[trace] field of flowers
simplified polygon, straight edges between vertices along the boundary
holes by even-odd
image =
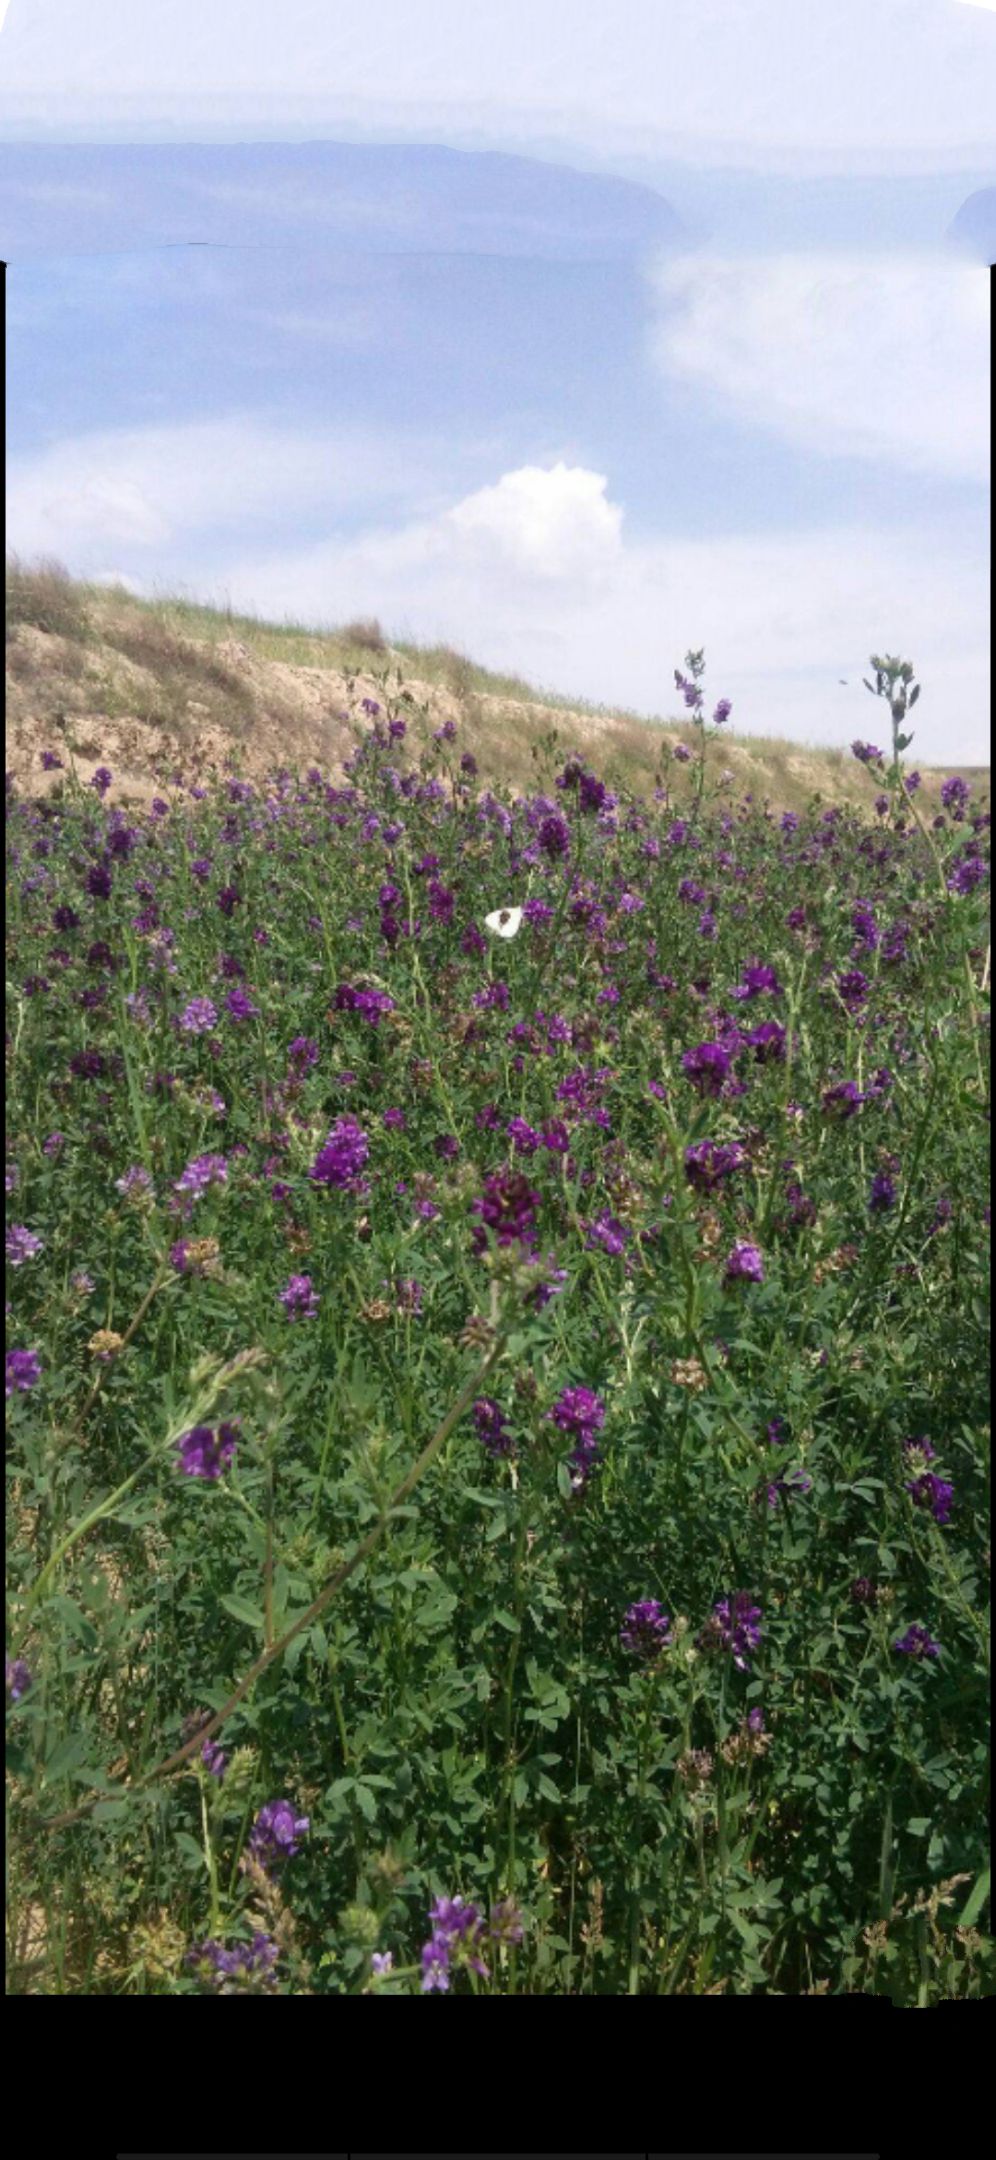
[[[168,773],[148,813],[107,805],[105,767],[36,802],[8,790],[7,1124],[8,1988],[23,1993],[881,1993],[907,2005],[987,1992],[988,1421],[988,813],[960,778],[924,818],[901,727],[918,694],[908,662],[872,658],[890,744],[857,743],[869,810],[766,811],[713,783],[711,750],[730,705],[706,713],[703,654],[675,674],[698,734],[677,816],[667,759],[652,802],[627,798],[574,756],[515,799],[486,788],[452,721],[415,758],[400,696],[364,700],[346,786],[283,771],[268,786]]]

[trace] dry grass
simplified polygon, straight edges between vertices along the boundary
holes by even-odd
[[[281,753],[328,763],[349,748],[338,713],[367,694],[383,698],[408,687],[409,737],[414,751],[431,744],[431,733],[445,716],[459,719],[461,743],[477,756],[481,783],[547,790],[566,755],[579,751],[615,789],[647,798],[664,782],[676,811],[688,802],[695,769],[670,755],[678,742],[694,750],[696,733],[684,716],[651,717],[540,689],[524,679],[486,670],[456,646],[390,642],[377,618],[356,618],[337,628],[318,628],[295,620],[273,623],[167,592],[143,600],[124,589],[78,583],[52,560],[26,566],[13,556],[8,563],[8,675],[20,712],[18,731],[42,745],[61,710],[92,725],[83,740],[96,742],[104,721],[136,720],[138,764],[144,764],[141,731],[146,730],[149,768],[172,741],[178,750],[195,748],[209,734],[239,744],[247,774],[260,776],[279,738]],[[811,801],[871,806],[881,782],[843,751],[730,731],[710,747],[710,776],[726,772],[731,800],[750,794],[759,806],[800,811]],[[943,772],[923,771],[922,805],[934,811]],[[987,791],[988,771],[961,768],[979,794]],[[127,762],[137,776],[136,739],[130,739]]]
[[[83,598],[83,589],[71,580],[65,567],[52,558],[42,558],[28,567],[13,553],[6,563],[6,632],[8,640],[18,625],[25,624],[54,635],[76,640],[85,640],[89,627],[89,614]]]

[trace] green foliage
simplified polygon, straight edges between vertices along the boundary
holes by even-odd
[[[70,775],[59,806],[10,805],[8,977],[9,1350],[39,1367],[8,1366],[8,1654],[30,1677],[8,1689],[11,1991],[197,1993],[215,1984],[191,1946],[223,1942],[243,1960],[227,1992],[416,1992],[436,1899],[521,1909],[522,1941],[494,1924],[482,1971],[454,1956],[454,1992],[879,1992],[904,2005],[986,1992],[988,1490],[985,887],[948,882],[984,839],[958,810],[937,833],[910,812],[897,762],[887,816],[809,810],[792,830],[716,787],[703,748],[695,821],[629,800],[585,810],[570,760],[555,789],[555,735],[536,743],[545,810],[459,782],[460,740],[409,755],[402,696],[385,693],[341,790],[312,775],[196,793],[163,783],[163,808],[128,822]],[[536,1261],[481,1226],[473,1204],[500,1170],[535,1192]],[[572,1389],[602,1404],[598,1469],[580,1480],[554,1407]],[[292,1857],[265,1870],[251,1842],[260,1809],[281,1797],[309,1824]],[[308,1174],[344,1114],[363,1127],[370,1153],[347,1186]],[[178,1443],[196,1427],[236,1435],[220,1476],[183,1475]],[[620,1642],[627,1609],[647,1599],[669,1615],[668,1641],[645,1660]],[[740,1592],[760,1611],[760,1636],[741,1663],[712,1614]],[[729,1044],[730,1083],[700,1095],[681,1058],[704,1041]],[[707,1141],[736,1154],[711,1190],[688,1177],[685,1151]],[[487,1452],[471,1411],[481,1398],[500,1404],[512,1452]],[[536,844],[551,799],[568,814],[567,857]],[[912,1490],[927,1462],[953,1492],[948,1520]],[[730,1280],[726,1256],[744,1241],[761,1249],[763,1280]],[[786,1029],[783,1057],[734,1040],[773,1018]],[[295,1318],[280,1294],[306,1272],[318,1302]],[[483,931],[489,911],[527,909],[507,942]],[[187,1166],[220,1156],[225,1169],[191,1196]],[[936,1658],[894,1648],[915,1624],[940,1646]],[[850,1116],[826,1097],[850,1079],[863,1099]],[[273,1968],[251,1964],[257,1934],[278,1947]],[[891,1204],[868,1206],[875,1174],[892,1180]],[[204,998],[215,1012],[199,1033],[184,1018]],[[567,1148],[529,1141],[559,1119]],[[772,967],[778,988],[752,988],[749,967]],[[386,997],[376,1014],[336,991]]]

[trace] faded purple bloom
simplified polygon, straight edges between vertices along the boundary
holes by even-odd
[[[292,1804],[288,1800],[280,1799],[263,1806],[257,1814],[249,1842],[249,1849],[263,1865],[294,1856],[298,1849],[298,1842],[310,1829],[309,1817],[296,1818]]]
[[[737,1241],[728,1255],[723,1278],[728,1284],[740,1279],[762,1284],[765,1278],[762,1256],[758,1247],[750,1242]]]
[[[675,760],[682,763],[690,761],[692,755],[691,751],[684,743],[679,741],[672,746],[672,755]]]
[[[6,1396],[9,1398],[14,1390],[27,1391],[37,1383],[41,1375],[41,1368],[38,1354],[32,1351],[15,1349],[6,1352]]]
[[[513,1899],[507,1898],[492,1905],[489,1917],[488,1932],[493,1942],[512,1944],[522,1943],[524,1933],[521,1911]]]
[[[11,1225],[6,1232],[6,1256],[8,1264],[12,1267],[19,1267],[27,1260],[36,1257],[44,1248],[44,1240],[24,1225]]]
[[[201,1751],[201,1758],[210,1774],[220,1781],[223,1779],[227,1765],[227,1758],[221,1748],[214,1740],[209,1738],[204,1741]]]
[[[376,1977],[382,1977],[390,1973],[393,1968],[393,1954],[389,1951],[385,1953],[372,1952],[370,1961],[372,1974]]]
[[[178,1444],[179,1460],[178,1466],[186,1475],[216,1480],[231,1460],[238,1438],[236,1426],[224,1423],[218,1427],[217,1438],[209,1426],[196,1426],[182,1436]]]
[[[15,1703],[29,1690],[33,1683],[33,1678],[24,1660],[6,1657],[5,1665],[6,1689]]]
[[[385,1128],[402,1130],[406,1128],[407,1121],[405,1113],[398,1107],[388,1107],[382,1114],[382,1123]]]
[[[880,1595],[879,1587],[870,1578],[855,1578],[850,1584],[850,1595],[856,1603],[876,1604]]]
[[[894,1640],[893,1648],[897,1653],[906,1654],[918,1659],[938,1657],[940,1645],[931,1639],[928,1632],[922,1625],[915,1623],[909,1627],[904,1636]]]
[[[312,1317],[318,1309],[318,1296],[313,1288],[310,1276],[306,1274],[291,1275],[283,1290],[278,1293],[279,1300],[284,1306],[289,1318],[293,1320],[299,1317]]]
[[[128,1169],[123,1176],[115,1181],[115,1189],[127,1198],[153,1192],[153,1179],[147,1169],[140,1165],[135,1165]]]
[[[672,1640],[670,1617],[655,1598],[633,1603],[626,1611],[619,1639],[625,1649],[643,1657],[653,1657]]]
[[[216,1025],[218,1017],[217,1008],[211,1000],[202,996],[191,1001],[180,1016],[179,1025],[183,1031],[196,1035],[206,1034]]]
[[[218,1994],[230,1994],[277,1991],[277,1981],[274,1969],[281,1953],[275,1939],[257,1930],[249,1944],[238,1943],[228,1949],[214,1938],[191,1946],[185,1961],[205,1985],[210,1985]]]

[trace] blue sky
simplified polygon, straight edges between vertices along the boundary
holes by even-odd
[[[924,682],[914,754],[930,762],[987,760],[988,278],[984,264],[946,236],[965,197],[996,184],[996,11],[975,0],[694,0],[618,0],[602,22],[557,0],[508,0],[495,11],[422,0],[416,13],[389,0],[335,12],[300,0],[117,5],[11,0],[0,33],[0,243],[9,263],[8,545],[58,555],[75,571],[321,622],[374,612],[395,635],[449,642],[555,689],[653,712],[675,710],[672,668],[704,643],[711,685],[743,729],[839,743],[875,730],[860,675],[873,648],[908,654]]]

